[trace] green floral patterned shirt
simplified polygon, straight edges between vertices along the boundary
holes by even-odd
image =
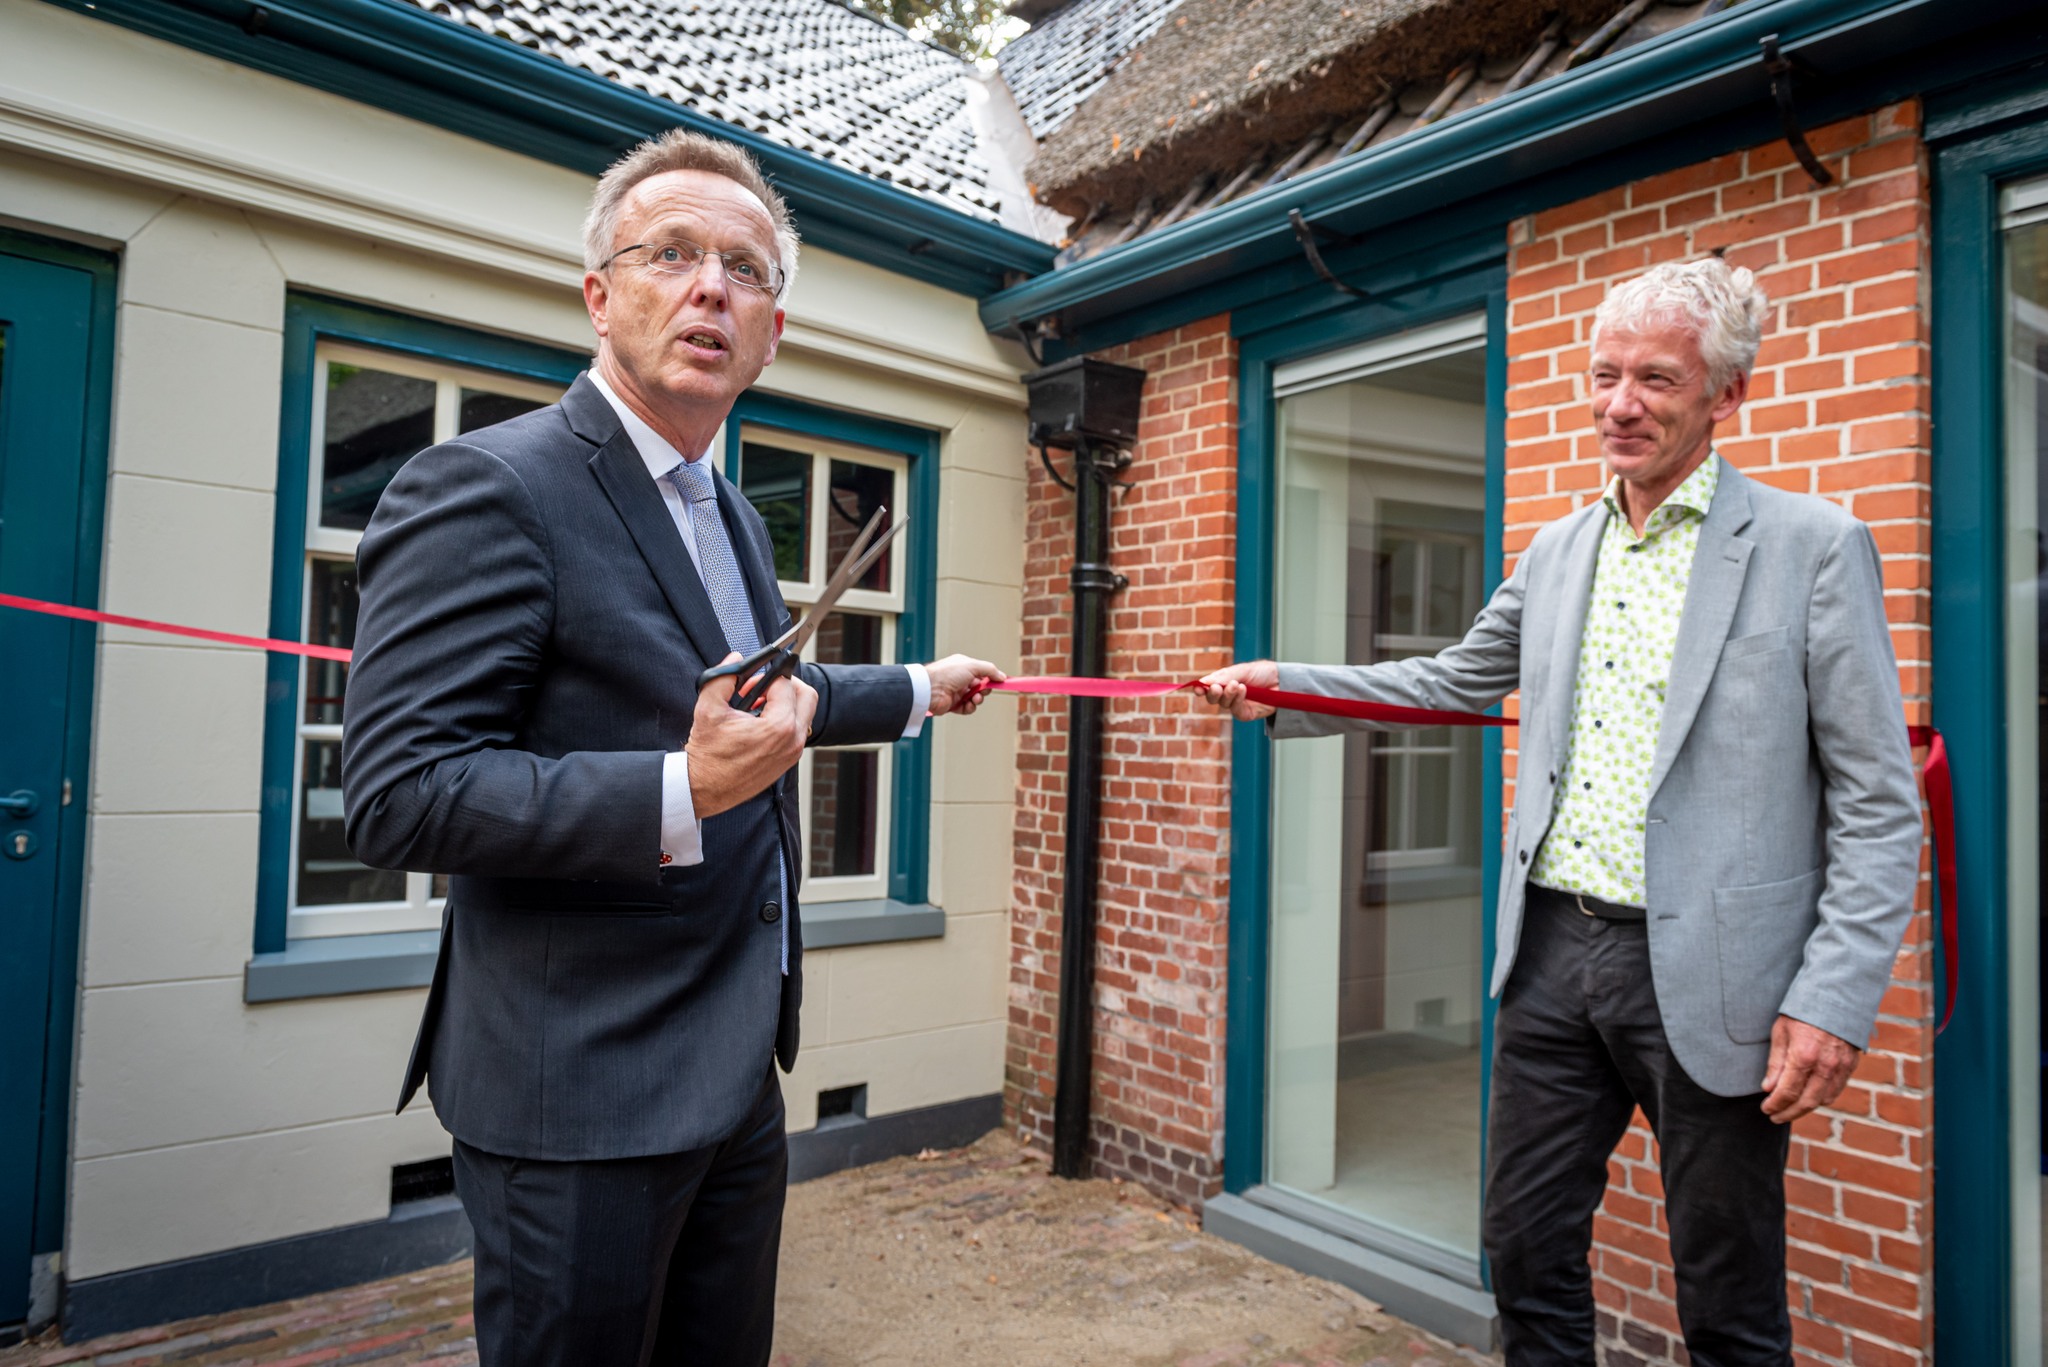
[[[1604,497],[1610,515],[1601,543],[1581,646],[1572,718],[1555,818],[1530,870],[1531,880],[1543,886],[1637,907],[1645,907],[1645,833],[1649,787],[1675,645],[1701,525],[1718,486],[1718,456],[1711,455],[1646,520],[1642,537],[1635,534],[1619,502],[1619,481],[1610,482]]]

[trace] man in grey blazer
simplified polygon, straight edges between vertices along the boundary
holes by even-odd
[[[1521,689],[1515,799],[1505,839],[1493,991],[1498,996],[1483,1234],[1511,1367],[1594,1364],[1595,1317],[1587,1258],[1610,1153],[1639,1105],[1659,1139],[1681,1325],[1695,1367],[1789,1366],[1782,1183],[1791,1122],[1836,1099],[1870,1035],[1912,907],[1922,830],[1874,539],[1836,504],[1753,482],[1712,451],[1712,429],[1742,406],[1768,306],[1749,273],[1715,260],[1661,266],[1609,292],[1592,335],[1591,407],[1611,479],[1603,498],[1540,531],[1462,641],[1433,657],[1362,667],[1236,664],[1204,679],[1205,694],[1243,720],[1269,716],[1275,737],[1325,735],[1357,723],[1260,707],[1246,699],[1246,684],[1429,708],[1480,711]]]
[[[696,134],[674,133],[636,148],[600,179],[585,230],[585,300],[599,339],[595,362],[558,404],[421,452],[390,483],[360,544],[361,613],[345,711],[344,790],[350,846],[368,865],[452,874],[437,966],[399,1107],[430,1077],[434,1109],[454,1136],[457,1189],[475,1229],[477,1338],[483,1365],[758,1367],[769,1356],[787,1157],[776,1063],[794,1064],[802,982],[796,764],[804,746],[882,742],[917,733],[927,713],[971,712],[977,684],[1002,675],[988,663],[957,655],[927,666],[802,666],[800,677],[771,684],[758,717],[730,707],[731,680],[696,688],[705,667],[750,652],[789,626],[764,522],[708,455],[734,401],[774,357],[797,246],[787,209],[743,150]]]

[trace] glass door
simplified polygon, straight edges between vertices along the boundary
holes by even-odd
[[[2048,768],[2048,693],[2048,539],[2043,536],[2048,523],[2048,178],[2008,187],[2003,195],[2006,586],[2009,901],[2015,963],[2024,966],[2013,985],[2015,1039],[2014,1150],[2026,1160],[2015,1164],[2015,1245],[2033,1252],[2034,1266],[2018,1290],[2015,1321],[2025,1339],[2041,1332],[2048,1259],[2041,1256],[2041,1232],[2048,1193],[2043,1107],[2048,1101],[2048,1055],[2041,1052],[2048,1030],[2043,1004],[2048,998],[2048,935],[2042,934],[2041,859],[2048,828],[2042,783]],[[2028,1359],[2039,1362],[2040,1338],[2024,1345]]]
[[[1454,1269],[1476,1276],[1479,1237],[1483,984],[1481,740],[1472,728],[1432,728],[1282,742],[1274,747],[1266,1181],[1358,1238],[1435,1251]],[[1284,660],[1364,665],[1434,653],[1461,638],[1482,603],[1486,419],[1484,319],[1474,316],[1276,370],[1278,452],[1275,653]]]

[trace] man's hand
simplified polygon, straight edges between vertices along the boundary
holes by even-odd
[[[685,746],[692,801],[698,820],[731,809],[763,791],[797,762],[803,751],[817,705],[816,692],[798,677],[782,677],[770,684],[759,716],[730,706],[737,679],[727,675],[700,689],[689,739]],[[722,663],[741,658],[734,651]]]
[[[1246,686],[1277,688],[1279,684],[1278,666],[1274,661],[1263,660],[1254,662],[1233,664],[1204,676],[1199,682],[1202,698],[1226,710],[1239,720],[1250,721],[1261,720],[1274,714],[1275,708],[1250,701],[1246,698]]]
[[[1840,1095],[1857,1066],[1862,1051],[1844,1040],[1807,1023],[1780,1014],[1774,1024],[1767,1070],[1761,1086],[1768,1093],[1761,1108],[1774,1123],[1788,1124],[1832,1102]]]
[[[1007,675],[989,662],[960,654],[954,654],[925,666],[931,685],[929,713],[935,717],[952,713],[969,716],[977,709],[990,683],[1006,680]]]

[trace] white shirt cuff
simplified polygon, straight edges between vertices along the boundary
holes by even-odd
[[[704,861],[700,828],[689,783],[686,752],[676,751],[664,755],[662,778],[662,806],[660,834],[664,865],[695,865]]]
[[[909,718],[900,739],[913,739],[919,736],[929,710],[931,694],[931,683],[928,671],[923,664],[907,664],[906,668],[912,685],[913,695]]]

